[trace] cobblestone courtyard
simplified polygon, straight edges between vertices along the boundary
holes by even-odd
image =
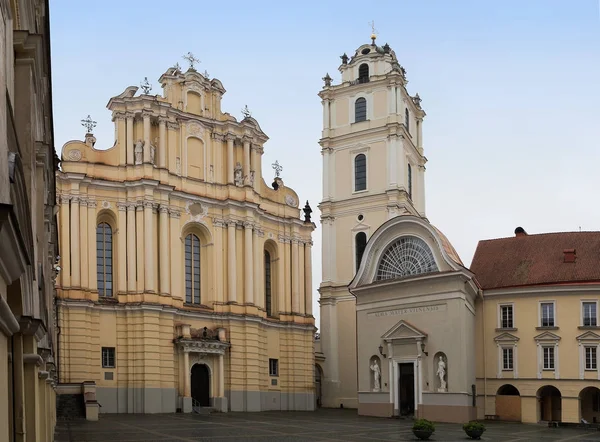
[[[137,415],[102,415],[97,423],[80,420],[58,422],[56,436],[56,442],[109,441],[113,442],[138,441],[212,441],[291,441],[392,441],[415,440],[410,428],[412,421],[363,417],[357,416],[355,410],[322,410],[315,412],[283,412],[237,413],[202,415],[189,414]],[[552,429],[542,426],[494,422],[490,422],[482,440],[495,441],[600,441],[600,432],[577,429]],[[444,441],[469,440],[458,424],[436,424],[436,434],[429,440]]]

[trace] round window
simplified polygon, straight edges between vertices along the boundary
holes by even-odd
[[[365,48],[360,52],[364,55],[365,55],[371,52],[370,48]]]
[[[359,220],[357,221],[362,221],[364,218],[365,217],[361,214],[359,214],[357,218]]]

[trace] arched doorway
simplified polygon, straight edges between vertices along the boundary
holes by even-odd
[[[205,364],[194,364],[191,370],[191,394],[193,401],[202,407],[206,407],[210,406],[210,374],[208,368]]]
[[[560,422],[562,409],[561,398],[561,393],[556,387],[549,385],[540,388],[536,394],[538,401],[538,413],[539,421],[549,421]]]
[[[519,390],[511,384],[505,384],[499,388],[496,394],[496,414],[499,420],[521,422],[521,399]]]
[[[323,375],[321,367],[317,364],[315,364],[314,374],[315,384],[315,394],[316,408],[320,408],[322,405],[322,383]]]
[[[600,389],[593,387],[586,387],[579,393],[580,407],[580,417],[589,423],[596,423],[600,422]]]

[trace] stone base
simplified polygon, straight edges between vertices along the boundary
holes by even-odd
[[[190,413],[193,411],[192,402],[192,398],[190,397],[180,397],[181,409],[183,413]]]
[[[223,412],[224,413],[228,411],[228,401],[227,397],[216,397],[212,399],[214,409],[219,412]]]
[[[454,405],[456,406],[444,405],[424,405],[420,404],[418,412],[418,418],[423,418],[431,421],[449,423],[463,423],[475,420],[477,416],[476,407],[468,406],[462,406]]]
[[[138,413],[142,414],[163,413],[175,413],[178,405],[178,397],[177,390],[173,388],[154,388],[100,387],[96,386],[96,399],[100,406],[100,413]]]

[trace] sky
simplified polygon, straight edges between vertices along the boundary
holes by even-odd
[[[276,160],[283,166],[282,179],[298,193],[302,205],[309,200],[317,227],[313,235],[313,308],[319,327],[318,291],[321,275],[321,226],[317,206],[322,197],[322,163],[319,142],[322,126],[322,109],[318,93],[323,86],[322,77],[328,72],[338,84],[341,53],[352,54],[361,44],[368,43],[373,19],[380,44],[389,43],[407,72],[409,94],[419,93],[426,116],[422,130],[426,158],[426,217],[449,238],[468,267],[479,240],[513,235],[515,227],[522,226],[529,234],[562,231],[600,230],[600,207],[596,193],[600,187],[600,6],[599,0],[473,0],[369,1],[229,1],[225,3],[183,0],[173,3],[144,0],[82,2],[78,0],[50,0],[55,143],[58,153],[66,141],[85,137],[80,121],[89,114],[96,122],[96,148],[108,148],[114,143],[114,129],[107,100],[149,77],[153,94],[162,93],[157,78],[175,63],[188,66],[182,56],[190,50],[201,62],[196,69],[222,81],[226,91],[221,108],[239,119],[246,104],[270,139],[264,146],[263,174],[268,184],[274,175],[270,165]]]

